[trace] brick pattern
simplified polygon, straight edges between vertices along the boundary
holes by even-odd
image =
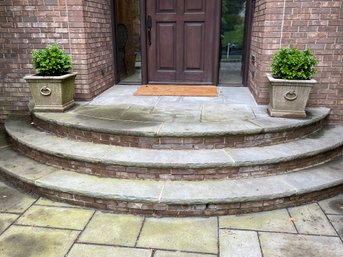
[[[292,160],[282,162],[261,164],[248,166],[215,167],[197,168],[158,168],[139,166],[140,167],[116,165],[98,162],[94,163],[93,162],[77,160],[58,156],[36,150],[19,143],[11,138],[10,141],[13,148],[24,155],[39,162],[77,172],[104,177],[108,177],[128,179],[142,179],[165,180],[182,180],[197,181],[211,179],[218,179],[241,178],[267,176],[286,173],[322,164],[331,160],[343,154],[343,146],[323,153],[308,157],[304,157]]]
[[[25,75],[33,73],[31,61],[31,50],[43,48],[50,43],[57,43],[73,56],[74,64],[74,71],[79,73],[76,80],[76,99],[90,99],[114,84],[114,74],[112,46],[111,7],[111,0],[28,0],[24,1],[16,0],[5,0],[0,2],[0,121],[4,120],[9,113],[24,114],[28,112],[27,105],[31,95],[28,87],[23,79]]]
[[[34,193],[54,200],[61,201],[79,206],[111,211],[118,213],[152,216],[170,216],[174,217],[193,216],[209,216],[232,215],[256,212],[267,211],[276,209],[292,207],[325,199],[337,195],[343,191],[343,185],[338,186],[309,193],[294,195],[268,200],[259,200],[252,202],[215,203],[201,204],[171,204],[153,203],[133,202],[95,198],[71,193],[66,193],[54,190],[44,188],[22,181],[17,178],[4,173],[0,173],[0,178],[3,178],[16,187],[21,188],[31,193]]]
[[[252,59],[250,63],[249,85],[258,103],[265,104],[269,101],[268,83],[265,73],[270,72],[271,56],[281,47],[285,47],[289,46],[301,49],[310,48],[319,60],[318,71],[314,78],[318,80],[318,84],[312,91],[309,103],[310,106],[325,106],[332,109],[332,113],[330,117],[330,122],[343,123],[343,79],[342,75],[343,69],[343,22],[342,1],[338,0],[323,1],[315,0],[261,0],[256,2],[256,6],[254,15],[251,50],[251,55],[255,57],[255,63]]]
[[[33,121],[36,127],[42,130],[53,133],[62,137],[66,137],[70,139],[96,143],[129,147],[133,147],[153,149],[172,149],[177,150],[186,149],[190,150],[205,149],[219,149],[229,147],[236,147],[234,148],[272,145],[291,141],[308,136],[319,131],[324,127],[326,120],[321,120],[305,126],[293,128],[286,130],[258,134],[244,135],[232,135],[193,137],[155,137],[133,136],[122,134],[110,134],[102,132],[81,130],[80,128],[67,127],[54,123],[50,123],[33,116]]]

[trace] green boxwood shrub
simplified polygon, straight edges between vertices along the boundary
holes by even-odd
[[[274,78],[286,79],[291,80],[307,80],[311,78],[316,72],[314,67],[318,62],[312,53],[309,49],[302,51],[298,49],[292,48],[283,48],[274,54],[272,61],[272,74]]]
[[[58,76],[62,75],[67,74],[72,67],[72,59],[64,50],[60,49],[58,45],[54,44],[46,47],[45,49],[35,50],[32,53],[32,57],[34,69],[35,69],[37,74],[43,76]]]

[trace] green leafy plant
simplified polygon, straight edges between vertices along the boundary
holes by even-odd
[[[309,49],[302,51],[298,49],[292,48],[283,48],[274,54],[272,61],[272,74],[274,78],[286,79],[291,80],[307,80],[311,78],[316,72],[314,67],[318,62],[312,53]]]
[[[32,58],[34,67],[38,75],[45,76],[57,76],[66,74],[72,67],[72,59],[64,50],[60,49],[58,45],[54,44],[46,47],[45,49],[35,50],[32,53]]]

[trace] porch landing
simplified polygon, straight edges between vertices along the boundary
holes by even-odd
[[[0,139],[0,176],[25,189],[55,199],[75,204],[126,213],[169,216],[209,216],[253,212],[293,206],[335,195],[343,190],[342,156],[343,142],[343,127],[326,124],[330,109],[324,108],[309,108],[307,119],[270,118],[265,107],[256,105],[247,88],[233,88],[219,87],[219,97],[140,97],[133,96],[137,86],[115,86],[89,103],[82,103],[66,113],[33,113],[31,121],[11,120],[6,121],[7,140]]]

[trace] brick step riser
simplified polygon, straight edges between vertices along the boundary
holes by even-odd
[[[0,173],[0,178],[6,180],[13,185],[26,191],[32,193],[55,200],[79,206],[93,208],[110,211],[117,213],[153,216],[180,217],[233,215],[256,212],[267,211],[276,209],[292,207],[325,199],[336,195],[343,192],[343,185],[303,194],[265,200],[265,199],[247,202],[219,203],[197,204],[168,204],[154,203],[132,202],[116,200],[102,199],[53,190],[39,187],[35,185],[27,183],[9,175],[4,173]]]
[[[65,127],[59,124],[54,123],[50,123],[33,116],[33,121],[36,127],[41,130],[49,132],[59,136],[75,140],[111,145],[152,149],[191,150],[206,149],[239,148],[245,147],[264,146],[279,144],[296,140],[320,131],[326,124],[326,119],[320,120],[311,124],[297,127],[287,130],[244,135],[243,134],[210,136],[180,137],[162,137],[158,136],[154,137],[125,135],[123,134],[111,134],[102,132],[81,130],[82,129],[71,127]]]
[[[196,181],[212,179],[230,179],[267,176],[287,173],[319,165],[332,160],[339,156],[343,155],[343,146],[331,150],[323,153],[308,157],[304,157],[288,161],[268,164],[259,164],[247,166],[200,168],[165,168],[143,167],[139,167],[115,165],[103,163],[96,163],[81,161],[54,155],[33,149],[12,139],[9,140],[13,148],[24,155],[38,162],[61,168],[75,171],[79,173],[94,175],[101,177],[107,177],[127,179],[142,179],[165,180],[181,180]]]

